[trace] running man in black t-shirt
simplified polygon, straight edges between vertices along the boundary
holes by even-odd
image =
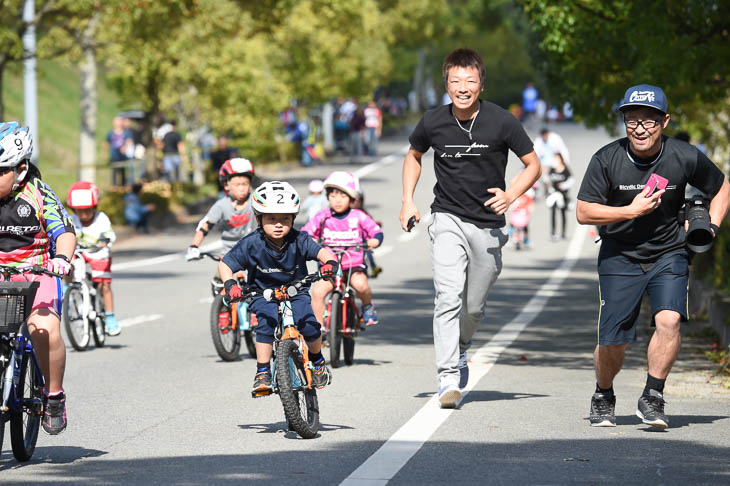
[[[628,89],[619,108],[623,113],[627,137],[610,143],[595,153],[590,162],[578,195],[577,216],[581,224],[599,225],[602,243],[598,258],[600,309],[598,323],[598,343],[594,352],[597,386],[591,402],[590,419],[591,426],[615,426],[615,397],[612,386],[614,378],[621,369],[627,344],[636,340],[636,323],[642,297],[646,291],[650,301],[655,329],[648,348],[648,374],[645,388],[638,402],[636,413],[645,423],[662,428],[669,426],[664,410],[663,392],[665,381],[677,356],[680,345],[680,321],[687,321],[687,289],[689,273],[685,230],[678,220],[678,213],[684,202],[685,186],[691,184],[711,196],[710,212],[713,233],[717,231],[728,210],[730,186],[722,172],[701,152],[689,144],[662,134],[669,122],[666,97],[661,89],[650,85],[639,85]],[[667,180],[665,189],[647,183],[655,174]]]
[[[429,229],[432,246],[432,261],[436,296],[433,325],[438,377],[439,400],[442,408],[453,408],[459,405],[462,396],[460,391],[468,382],[467,350],[483,314],[488,291],[501,271],[501,248],[507,242],[504,214],[512,203],[540,178],[540,164],[531,141],[517,119],[509,112],[492,103],[478,99],[484,85],[485,69],[479,54],[469,49],[458,49],[447,56],[443,65],[443,78],[452,103],[427,111],[409,138],[411,147],[405,159],[403,171],[403,199],[400,220],[405,231],[410,217],[421,218],[412,197],[420,174],[423,154],[433,147],[436,179],[434,190],[435,198],[431,208],[433,219]],[[510,188],[506,190],[505,173],[509,149],[521,159],[525,168]]]

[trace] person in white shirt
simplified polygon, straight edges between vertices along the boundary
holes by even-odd
[[[99,201],[99,189],[95,184],[85,181],[80,181],[75,183],[70,187],[68,195],[68,205],[73,211],[71,218],[76,234],[78,247],[82,250],[82,255],[85,261],[90,265],[92,281],[98,284],[103,299],[106,312],[105,324],[107,333],[111,336],[117,336],[121,330],[114,313],[113,295],[111,288],[111,254],[110,247],[116,239],[110,220],[105,213],[96,209]]]
[[[551,168],[555,168],[555,155],[559,153],[566,166],[570,166],[570,156],[566,144],[560,135],[546,128],[542,128],[539,136],[535,138],[533,142],[535,151],[540,161],[542,168],[544,194],[548,194],[551,183],[547,177]]]

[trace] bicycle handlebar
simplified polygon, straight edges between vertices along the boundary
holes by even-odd
[[[280,301],[296,296],[303,286],[307,284],[327,277],[322,276],[319,271],[306,276],[298,281],[277,287],[264,289],[250,287],[242,289],[242,295],[238,298],[232,299],[231,303],[242,301],[255,296],[262,296],[265,300],[270,301],[275,299]]]
[[[65,275],[53,272],[42,266],[36,265],[25,267],[16,267],[5,265],[0,265],[0,274],[13,275],[23,275],[27,273],[31,273],[40,275],[41,274],[62,278]]]

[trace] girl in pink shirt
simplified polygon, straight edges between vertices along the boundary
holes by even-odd
[[[359,195],[359,182],[353,174],[345,171],[335,171],[326,179],[324,184],[330,206],[316,214],[302,229],[325,247],[336,248],[340,245],[361,244],[364,240],[370,249],[377,248],[382,243],[383,233],[378,224],[362,210],[350,208]],[[373,325],[378,323],[377,313],[372,302],[372,295],[365,270],[364,255],[363,251],[349,251],[342,259],[342,271],[351,271],[350,283],[363,303],[363,319],[366,325]],[[327,280],[321,280],[314,283],[311,289],[313,310],[316,318],[322,325],[327,296],[333,289],[333,283]]]

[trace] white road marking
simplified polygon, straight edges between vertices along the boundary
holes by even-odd
[[[418,451],[437,429],[450,417],[454,409],[440,409],[437,395],[434,395],[420,410],[359,467],[340,484],[345,486],[362,485],[374,486],[387,484],[398,472]],[[587,233],[587,226],[579,226],[572,238],[565,257],[560,266],[553,271],[548,281],[544,283],[516,317],[500,329],[490,341],[477,350],[470,360],[470,380],[462,394],[464,398],[484,376],[490,371],[502,352],[510,346],[524,329],[538,316],[550,298],[558,293],[562,283],[569,275],[572,268],[579,259],[581,249]]]
[[[380,257],[385,255],[393,251],[394,247],[386,245],[377,248],[373,251],[373,255],[376,257]]]
[[[354,172],[354,173],[359,179],[371,173],[380,168],[402,159],[405,155],[410,147],[410,145],[408,145],[403,148],[389,155],[384,157],[377,161],[367,165],[361,168]]]
[[[118,321],[120,327],[125,328],[140,324],[154,321],[159,320],[163,318],[163,314],[152,314],[148,315],[143,315],[130,318],[122,319]]]
[[[118,263],[113,263],[111,268],[112,272],[134,268],[150,266],[180,259],[185,257],[185,252],[179,252],[151,258]],[[202,246],[200,249],[201,252],[211,252],[222,248],[222,240],[216,240],[207,245]]]

